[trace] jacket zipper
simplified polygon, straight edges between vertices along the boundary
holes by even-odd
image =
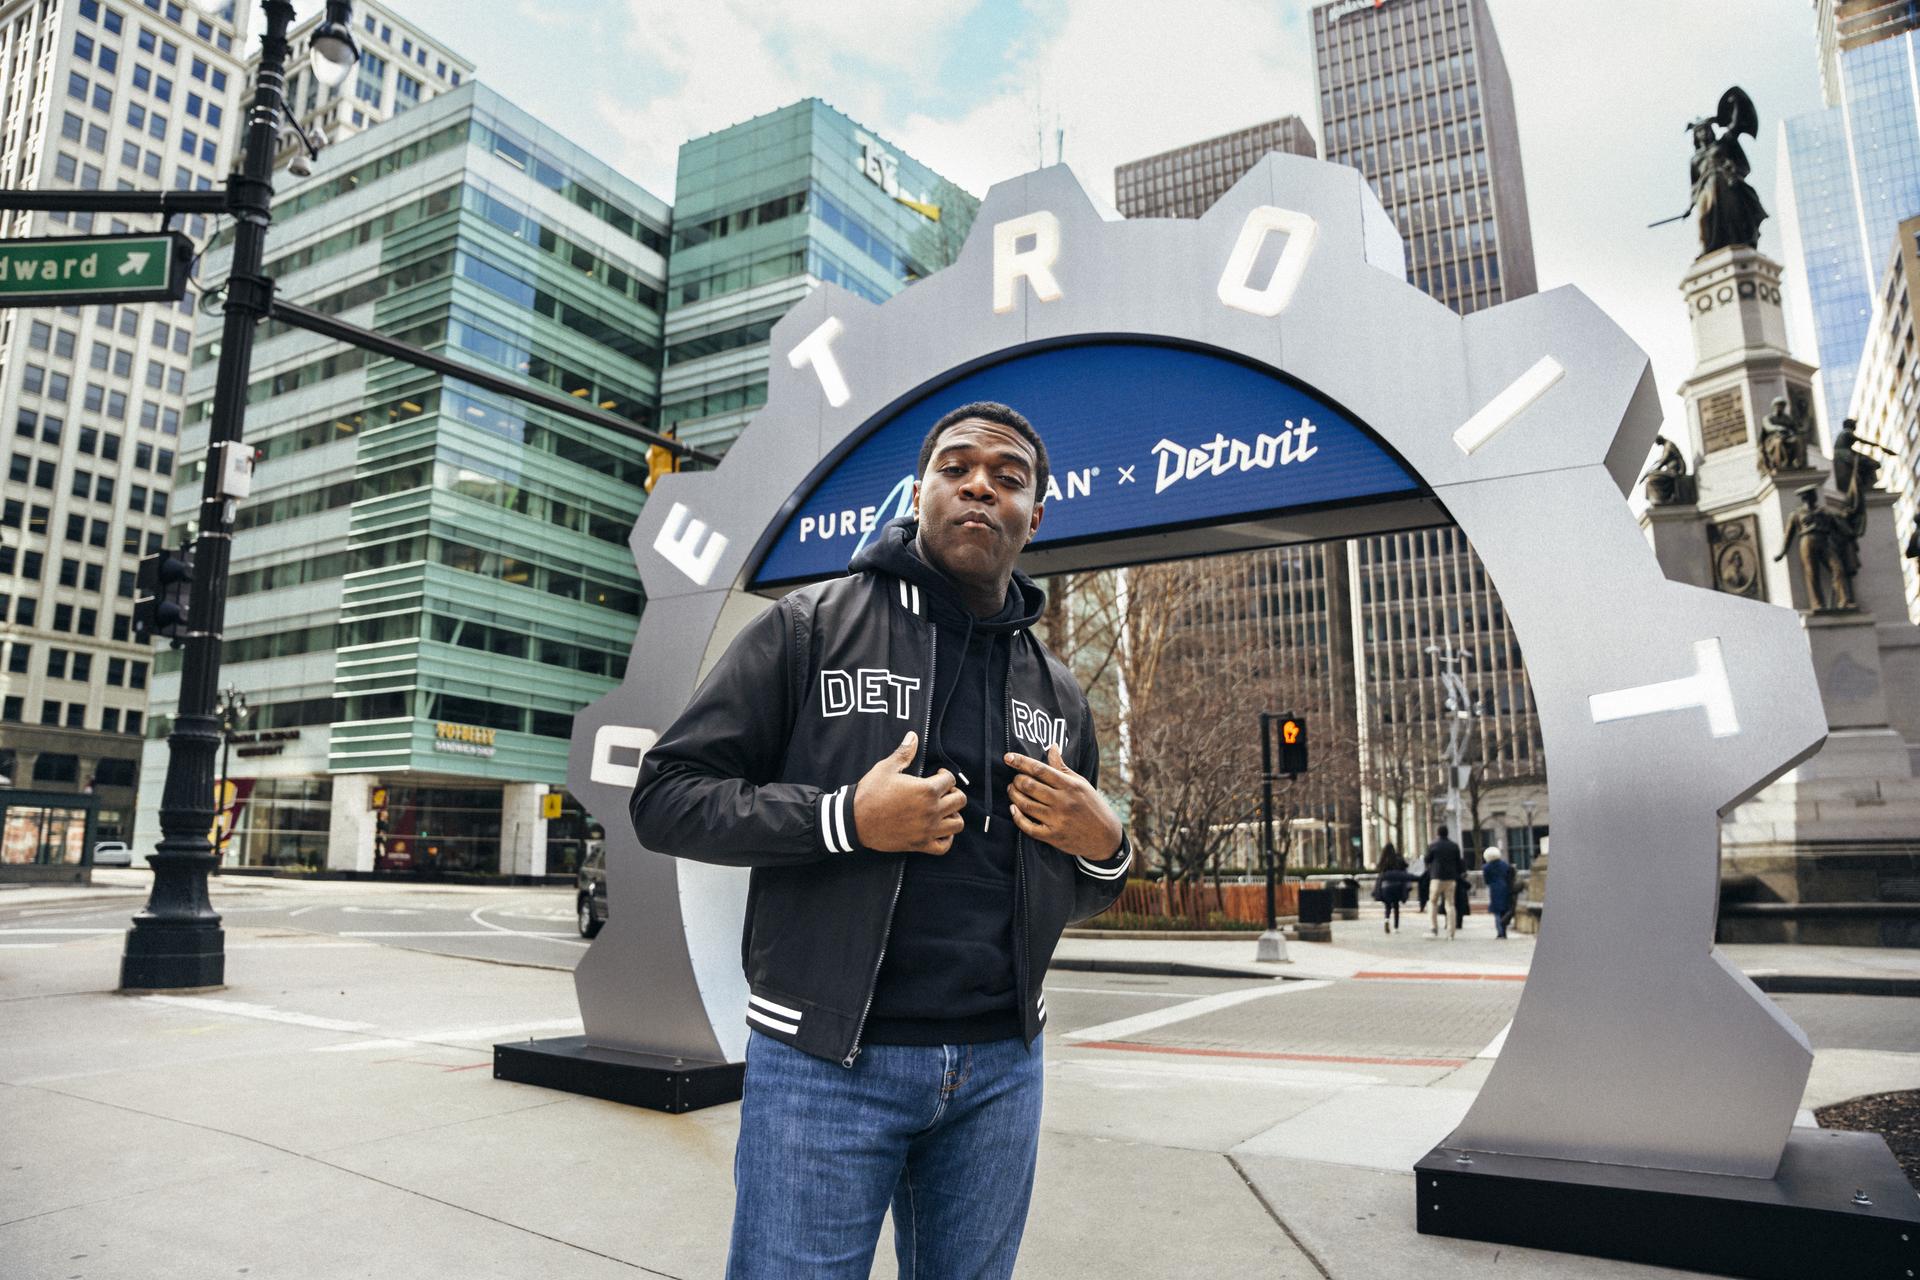
[[[1025,871],[1027,838],[1016,826],[1016,923],[1017,931],[1015,960],[1018,987],[1025,1002],[1022,1012],[1023,1028],[1034,1014],[1034,1003],[1028,988],[1028,959],[1030,951],[1030,933],[1026,905],[1026,876]],[[1013,745],[1011,734],[1011,674],[1012,658],[1009,652],[1009,667],[1003,690],[1003,724],[1005,736],[1004,749],[1010,753]],[[1038,1030],[1037,1016],[1034,1022],[1036,1035]]]
[[[861,1050],[860,1042],[877,987],[877,981],[889,943],[895,908],[904,883],[905,861],[901,860],[897,867],[896,880],[879,951],[869,983],[869,988],[850,1051],[840,1064],[845,1068],[852,1068]],[[932,686],[937,676],[937,630],[928,624],[929,637],[928,688],[924,721],[920,739],[920,776],[925,776],[925,764],[930,757],[930,734],[933,697]]]

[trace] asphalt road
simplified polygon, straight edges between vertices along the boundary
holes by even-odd
[[[1187,1052],[1233,1056],[1270,1053],[1382,1063],[1424,1059],[1439,1065],[1470,1061],[1502,1032],[1519,1000],[1521,983],[1350,980],[1327,984],[1055,970],[1047,982],[1050,1036],[1113,1027],[1113,1037]],[[344,948],[397,947],[501,964],[571,971],[588,945],[576,928],[571,887],[490,890],[338,884],[292,891],[231,878],[214,885],[214,902],[229,930],[232,951],[298,935],[325,935]],[[34,951],[124,931],[145,900],[145,875],[118,874],[122,887],[102,889],[93,901],[10,906],[0,894],[0,966],[31,966]],[[1776,1001],[1808,1034],[1815,1047],[1920,1052],[1920,999],[1855,996],[1782,995]]]

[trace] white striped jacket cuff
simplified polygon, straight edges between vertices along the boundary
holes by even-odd
[[[1082,871],[1095,878],[1103,880],[1116,880],[1124,878],[1130,867],[1133,857],[1130,841],[1123,832],[1122,843],[1117,857],[1101,862],[1091,862],[1087,859],[1076,857]]]
[[[855,783],[850,783],[833,792],[822,792],[817,803],[820,836],[823,846],[831,853],[850,853],[854,851],[853,828],[851,805]]]

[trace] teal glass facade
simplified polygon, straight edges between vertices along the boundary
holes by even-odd
[[[332,866],[366,862],[376,822],[342,823],[341,807],[376,808],[375,796],[460,796],[458,805],[395,804],[378,826],[437,834],[443,869],[505,870],[516,819],[512,794],[562,786],[574,712],[622,678],[643,595],[626,537],[644,500],[645,444],[631,436],[542,411],[462,382],[274,324],[259,331],[245,437],[263,454],[236,526],[222,676],[247,694],[259,743],[237,776],[319,780],[332,794],[304,797],[335,809],[325,857]],[[267,263],[283,297],[582,401],[646,427],[657,421],[670,211],[665,204],[475,82],[327,151],[315,175],[277,198]],[[220,323],[210,315],[199,326],[174,511],[190,518],[200,486]],[[151,723],[155,739],[167,732],[176,698],[178,654],[160,650]],[[235,849],[292,848],[311,862],[320,832],[294,843],[250,841],[244,812]],[[226,271],[230,239],[220,240],[200,268],[211,285]]]
[[[877,303],[953,261],[978,209],[976,199],[885,140],[817,99],[808,99],[683,145],[679,151],[662,393],[662,421],[676,428],[681,440],[723,451],[765,399],[768,338],[773,324],[817,282],[830,282]]]

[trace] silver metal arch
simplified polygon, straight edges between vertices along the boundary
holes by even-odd
[[[590,1042],[710,1061],[743,1054],[745,989],[737,953],[746,873],[665,858],[638,847],[625,811],[640,752],[689,699],[698,677],[767,600],[743,590],[750,550],[823,457],[932,378],[1032,342],[1091,334],[1153,336],[1223,349],[1286,373],[1363,420],[1412,466],[1483,556],[1526,650],[1549,758],[1555,831],[1554,909],[1503,1052],[1450,1146],[1553,1158],[1766,1177],[1774,1173],[1812,1062],[1806,1037],[1714,949],[1719,814],[1816,751],[1827,731],[1804,635],[1792,612],[1666,581],[1624,501],[1660,421],[1646,355],[1579,291],[1566,287],[1461,318],[1405,282],[1402,244],[1357,170],[1298,157],[1270,156],[1199,221],[1120,220],[1100,212],[1065,167],[1046,168],[994,187],[956,264],[877,307],[831,286],[816,290],[775,328],[768,402],[716,471],[664,479],[637,522],[631,542],[649,597],[624,684],[577,717],[568,780],[609,836],[611,921],[575,973]],[[1058,220],[1057,297],[1045,301],[1021,278],[1005,311],[993,310],[995,228],[1037,213]],[[1227,271],[1250,223],[1283,234],[1298,280],[1279,314],[1261,314]],[[1133,547],[1182,555],[1181,534]]]

